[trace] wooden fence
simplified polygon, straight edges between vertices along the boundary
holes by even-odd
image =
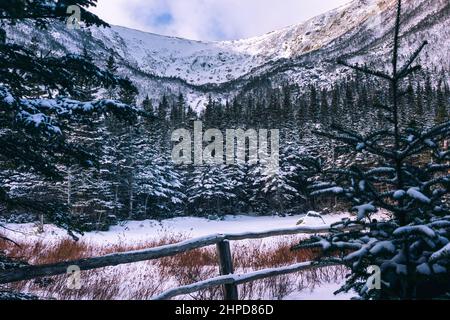
[[[279,236],[303,234],[321,234],[330,232],[330,226],[312,227],[303,226],[299,227],[279,229],[262,232],[252,232],[236,234],[217,234],[184,241],[176,244],[167,245],[148,249],[111,254],[97,257],[44,265],[24,267],[17,269],[0,272],[0,284],[29,280],[41,277],[47,277],[67,274],[69,267],[75,266],[83,271],[157,259],[172,256],[192,250],[215,245],[218,253],[221,276],[187,286],[180,287],[167,291],[152,299],[169,299],[177,296],[191,293],[212,287],[223,286],[225,300],[238,300],[238,294],[237,285],[262,279],[320,267],[311,261],[280,268],[267,269],[243,275],[235,275],[230,246],[230,241],[235,241],[253,239],[260,239]],[[344,230],[351,231],[361,227],[352,225]],[[341,263],[335,262],[328,265],[336,265]]]

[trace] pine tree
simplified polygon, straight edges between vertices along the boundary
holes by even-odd
[[[106,86],[106,97],[109,99],[117,99],[117,84],[114,83],[114,81],[107,81]],[[112,53],[109,57],[106,64],[106,70],[109,74],[113,76],[116,75],[118,68],[116,65],[115,59],[114,58],[114,54]]]
[[[186,119],[186,102],[184,97],[182,93],[181,92],[178,96],[177,105],[177,109],[178,115],[177,119],[179,123],[185,123]]]
[[[6,31],[2,28],[0,26],[0,45],[1,45],[5,44],[7,39],[6,36]]]
[[[115,74],[117,72],[118,68],[116,65],[115,59],[114,57],[114,53],[111,53],[111,54],[108,59],[106,65],[106,70],[112,74]]]
[[[379,160],[368,167],[362,167],[355,164],[349,168],[340,168],[324,171],[327,182],[322,181],[311,188],[313,195],[328,194],[336,194],[344,197],[353,204],[353,209],[357,214],[357,219],[346,220],[333,226],[355,226],[361,228],[352,232],[333,231],[330,236],[314,237],[300,244],[297,248],[321,247],[325,253],[343,252],[343,259],[333,258],[324,258],[320,261],[329,260],[347,265],[352,272],[341,291],[355,290],[364,299],[413,299],[447,297],[450,292],[449,268],[450,216],[449,205],[444,196],[450,192],[449,158],[450,153],[442,149],[441,142],[450,135],[450,121],[428,129],[418,129],[400,126],[399,99],[401,95],[400,85],[403,80],[421,68],[413,63],[427,43],[423,43],[406,61],[403,67],[399,65],[400,34],[402,1],[398,0],[397,14],[394,32],[394,45],[392,57],[392,73],[388,74],[364,67],[354,66],[341,62],[344,65],[361,72],[383,79],[390,84],[391,104],[383,106],[383,110],[389,115],[388,122],[384,129],[370,132],[364,135],[349,129],[337,128],[335,132],[321,132],[321,135],[343,142],[356,149],[377,156]],[[381,290],[371,290],[368,286],[371,275],[367,272],[369,266],[378,266],[381,270]],[[372,217],[380,207],[393,214],[387,221],[378,221]],[[431,150],[435,161],[424,161]]]
[[[326,90],[322,90],[321,94],[320,109],[320,117],[321,121],[319,122],[326,124],[329,120],[329,105],[328,101],[327,92]]]
[[[164,120],[166,119],[169,112],[169,108],[170,108],[167,96],[164,94],[158,106],[157,115],[158,118]]]
[[[246,188],[246,182],[245,180],[248,168],[247,164],[237,163],[233,165],[228,165],[224,167],[224,174],[229,183],[228,191],[233,195],[228,198],[228,213],[233,214],[246,213],[248,209],[248,191]]]
[[[355,98],[354,89],[352,84],[350,81],[346,81],[345,86],[344,108],[345,111],[347,116],[347,120],[351,122],[352,123],[356,123],[357,121],[357,116],[354,111],[353,108],[355,105]]]
[[[28,19],[34,22],[39,27],[45,27],[50,21],[55,20],[65,21],[70,14],[67,13],[67,8],[72,5],[77,5],[81,10],[81,14],[82,22],[87,26],[94,25],[108,27],[110,26],[95,15],[88,11],[88,8],[96,5],[97,0],[24,0],[10,0],[7,2],[0,2],[0,19],[8,23],[13,24]]]
[[[147,95],[145,99],[143,100],[142,105],[142,109],[149,114],[153,115],[155,110],[154,110],[152,102],[148,95]]]
[[[169,144],[165,137],[169,136],[164,132],[164,120],[155,119],[141,123],[139,133],[133,142],[136,146],[134,156],[136,159],[135,165],[137,190],[136,191],[139,202],[139,207],[137,215],[140,218],[156,217],[161,218],[174,216],[181,213],[182,206],[185,200],[185,196],[183,192],[183,183],[181,173],[175,168],[168,155],[170,155]]]
[[[417,85],[416,94],[416,99],[415,112],[418,116],[420,119],[423,115],[424,111],[423,105],[423,101],[422,90],[420,84]]]
[[[267,206],[272,208],[276,213],[283,214],[290,208],[293,201],[297,200],[300,196],[294,179],[295,169],[286,164],[286,165],[282,167],[267,166],[269,167],[262,166],[261,181],[262,188],[261,192],[262,196],[267,202]]]
[[[315,121],[317,120],[317,116],[319,112],[319,104],[317,94],[317,90],[315,86],[313,85],[310,86],[309,99],[309,109],[308,114],[309,118],[311,121]]]
[[[437,91],[436,100],[436,115],[435,122],[436,124],[440,124],[445,122],[449,120],[449,114],[447,108],[448,103],[445,99],[444,95],[444,91],[440,85]]]
[[[338,87],[335,86],[332,91],[332,97],[330,109],[331,109],[331,113],[333,118],[333,122],[335,123],[339,123],[340,115],[340,111],[339,113],[340,107],[340,95]]]
[[[235,187],[232,182],[228,178],[229,176],[223,165],[206,165],[204,166],[198,166],[193,170],[188,183],[186,194],[188,201],[189,212],[194,215],[223,215],[229,212],[229,203],[235,199],[236,195],[234,192]]]
[[[28,171],[54,182],[63,181],[66,175],[63,169],[75,165],[85,168],[94,168],[98,162],[98,157],[83,146],[67,138],[74,122],[80,122],[106,114],[114,114],[122,120],[134,121],[138,114],[137,110],[122,103],[104,100],[81,102],[65,98],[69,96],[76,97],[80,92],[78,82],[72,79],[86,79],[102,86],[109,80],[121,85],[131,85],[128,81],[115,77],[100,69],[81,56],[39,56],[27,48],[13,43],[1,43],[0,48],[0,72],[2,80],[0,87],[0,142],[2,146],[0,153],[0,164],[18,172]],[[85,9],[97,1],[15,1],[0,4],[0,19],[4,22],[13,24],[27,19],[42,28],[52,20],[64,20],[67,16],[66,10],[68,5],[80,5],[86,25],[108,25]],[[9,196],[10,191],[2,180],[0,186],[0,205],[9,208],[27,208],[47,214],[50,220],[62,226],[71,229],[66,207],[54,207],[45,199],[36,198],[31,201],[17,201]],[[45,87],[47,92],[39,93],[37,99],[30,99],[30,88]]]
[[[130,79],[125,79],[125,82],[121,85],[119,93],[119,100],[124,103],[130,105],[136,105],[137,96],[138,92],[136,87],[128,80]]]
[[[82,73],[79,73],[74,80],[75,84],[75,92],[71,94],[71,98],[81,101],[90,101],[94,100],[100,88],[103,84],[101,80],[99,79],[89,77]],[[86,47],[84,47],[81,57],[82,60],[88,62],[86,63],[92,64],[93,62],[91,55]]]
[[[292,100],[292,96],[291,89],[288,87],[290,86],[284,86],[283,89],[283,103],[281,115],[282,115],[284,121],[288,120],[290,114],[291,115],[293,113]]]

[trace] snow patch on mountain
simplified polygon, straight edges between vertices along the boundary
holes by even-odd
[[[120,75],[129,77],[137,86],[143,99],[147,94],[155,101],[164,93],[173,94],[183,93],[194,109],[201,110],[208,95],[223,101],[230,98],[244,88],[253,86],[255,79],[267,79],[273,87],[285,83],[297,84],[301,87],[315,82],[328,87],[337,79],[352,75],[350,71],[337,65],[336,60],[341,57],[353,63],[369,62],[387,70],[389,66],[388,54],[391,50],[391,33],[395,16],[395,0],[355,0],[345,5],[301,23],[260,36],[236,41],[206,42],[163,36],[117,26],[109,28],[91,28],[87,30],[68,30],[62,22],[53,24],[45,31],[35,30],[30,24],[11,27],[7,30],[9,40],[29,43],[34,36],[45,53],[49,51],[53,54],[82,53],[86,48],[98,65],[103,66],[112,53],[118,62]],[[402,50],[399,58],[407,57],[423,40],[428,40],[429,44],[424,51],[420,62],[428,69],[438,73],[450,70],[450,56],[447,51],[450,44],[450,4],[448,0],[408,0],[403,2]]]

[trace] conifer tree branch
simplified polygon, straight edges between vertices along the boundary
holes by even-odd
[[[428,46],[428,41],[424,41],[420,47],[413,53],[409,59],[401,69],[399,73],[400,75],[404,75],[407,74],[407,71],[414,62],[425,47],[427,44]]]
[[[381,78],[391,81],[392,81],[392,77],[380,71],[372,70],[368,68],[364,67],[360,67],[355,65],[352,65],[342,60],[338,60],[337,63],[344,66],[348,67],[357,71],[363,72],[363,73],[375,76]]]

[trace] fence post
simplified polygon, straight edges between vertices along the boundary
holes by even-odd
[[[217,244],[217,250],[219,259],[220,267],[220,275],[226,275],[233,274],[234,270],[231,252],[230,246],[230,242],[227,240],[223,240]],[[238,300],[238,290],[236,284],[225,284],[224,287],[224,294],[225,300]]]

